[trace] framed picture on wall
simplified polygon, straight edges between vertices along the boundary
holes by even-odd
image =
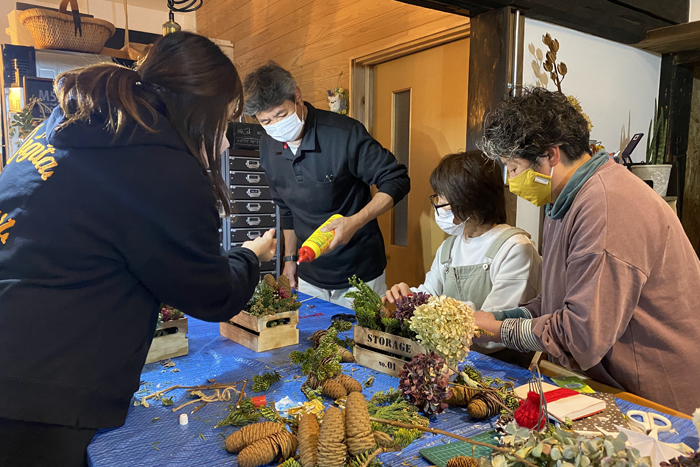
[[[46,114],[48,108],[49,114],[58,104],[58,99],[54,92],[52,79],[33,77],[24,77],[24,105],[29,105],[33,98],[38,98],[43,105],[34,105],[31,110],[33,118],[43,119],[49,117]]]

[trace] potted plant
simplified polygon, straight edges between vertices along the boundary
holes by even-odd
[[[664,108],[659,109],[655,99],[655,106],[654,119],[650,121],[649,132],[647,138],[647,143],[646,160],[644,164],[635,164],[630,167],[631,171],[641,179],[645,181],[662,197],[666,196],[672,165],[670,164],[664,164],[664,160],[668,127],[668,119]]]

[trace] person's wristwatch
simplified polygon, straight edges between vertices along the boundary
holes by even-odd
[[[293,255],[291,256],[287,256],[283,257],[283,261],[284,263],[289,262],[297,262],[299,258],[297,255]]]

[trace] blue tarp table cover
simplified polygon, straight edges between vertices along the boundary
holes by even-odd
[[[88,449],[89,465],[95,467],[136,466],[180,466],[185,467],[236,465],[236,456],[224,451],[224,438],[239,428],[231,427],[214,428],[217,422],[227,415],[228,405],[222,402],[212,403],[193,414],[189,414],[198,404],[190,405],[173,414],[172,409],[188,400],[186,390],[176,389],[166,395],[173,396],[174,406],[164,407],[159,401],[151,401],[149,408],[131,405],[123,427],[99,431]],[[275,384],[265,393],[268,404],[288,396],[295,401],[307,401],[300,389],[306,377],[293,379],[293,375],[300,375],[300,367],[289,362],[288,354],[293,350],[304,350],[310,346],[309,338],[315,330],[328,328],[332,315],[350,312],[345,308],[315,298],[304,303],[299,311],[300,344],[260,353],[254,352],[219,335],[219,324],[189,318],[189,355],[172,359],[176,366],[164,369],[158,362],[144,366],[141,377],[142,383],[138,397],[175,385],[203,385],[211,378],[222,383],[250,379],[246,396],[258,396],[251,389],[253,376],[277,369],[283,376],[283,380]],[[432,418],[430,426],[468,437],[495,428],[495,419],[482,422],[473,422],[464,408],[452,408]],[[487,376],[516,379],[516,385],[525,384],[530,376],[529,371],[471,351],[468,362]],[[379,458],[387,466],[395,465],[423,467],[429,465],[417,454],[420,449],[451,441],[449,438],[427,434],[400,453],[385,453]],[[374,392],[397,387],[397,379],[354,364],[343,364],[344,371],[362,383],[371,376],[375,378],[373,386],[363,391],[368,400]],[[668,416],[676,432],[660,433],[660,440],[673,443],[684,442],[695,449],[698,445],[698,435],[691,421]],[[652,411],[643,407],[618,399],[618,406],[624,413],[632,409]],[[189,415],[189,425],[178,425],[181,412]],[[300,299],[309,298],[301,294]]]

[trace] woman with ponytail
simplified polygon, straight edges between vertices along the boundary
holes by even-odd
[[[221,216],[230,214],[228,191],[220,172],[220,155],[228,146],[225,136],[228,121],[239,117],[243,105],[241,81],[233,64],[210,39],[182,31],[161,38],[134,70],[112,64],[100,64],[64,73],[55,82],[60,104],[46,121],[37,127],[0,173],[0,466],[56,466],[69,467],[86,465],[86,449],[97,428],[122,426],[153,336],[161,303],[171,305],[198,319],[215,322],[229,320],[245,306],[258,282],[260,262],[270,261],[275,249],[273,231],[222,256],[218,231]]]

